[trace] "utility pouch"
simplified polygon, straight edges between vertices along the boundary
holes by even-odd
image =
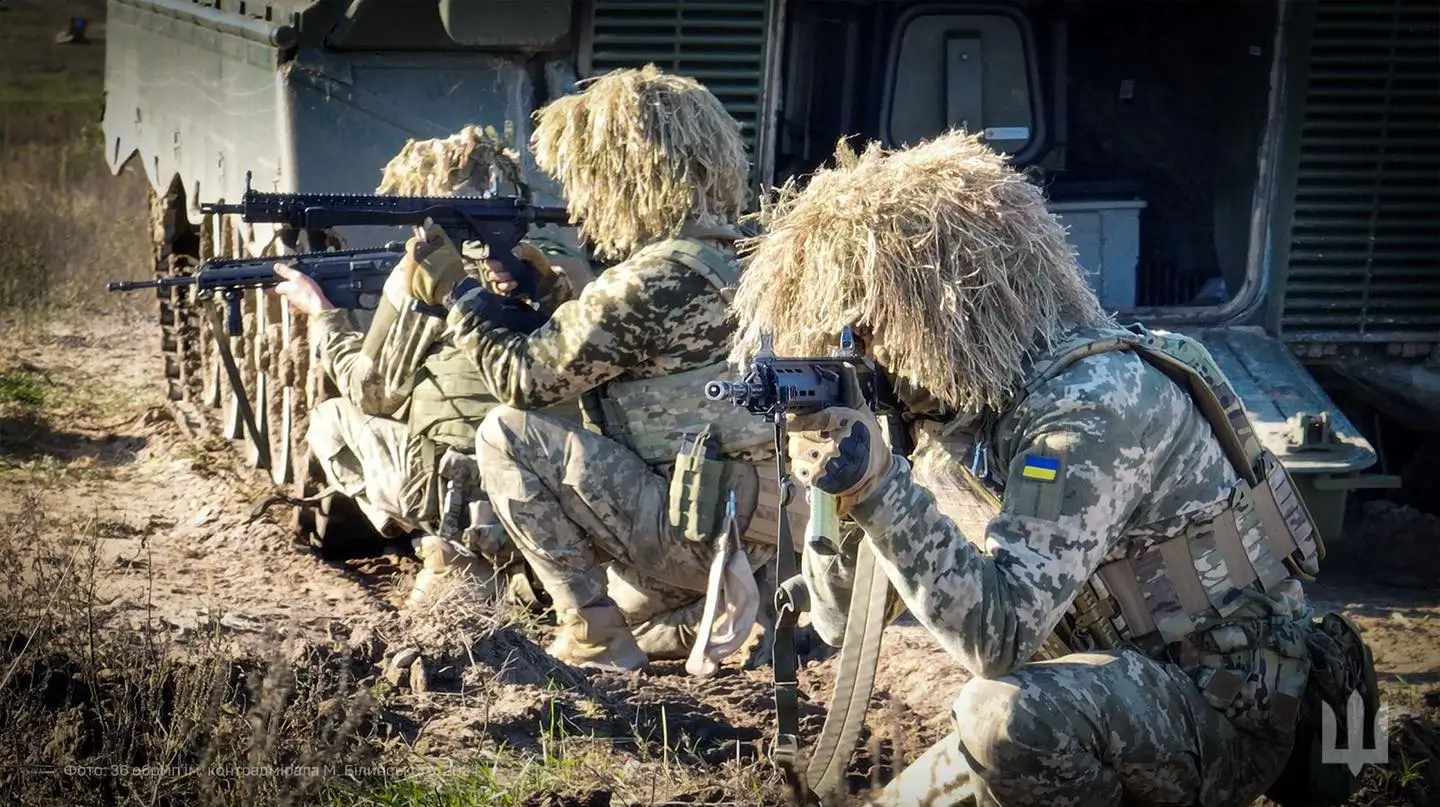
[[[726,463],[718,458],[716,442],[711,430],[707,425],[699,434],[686,434],[682,439],[682,446],[676,456],[670,480],[669,495],[669,523],[673,534],[677,534],[689,541],[707,541],[712,539],[720,525],[720,493],[722,488]]]

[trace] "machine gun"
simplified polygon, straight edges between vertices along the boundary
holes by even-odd
[[[403,244],[393,242],[378,248],[297,254],[273,257],[229,259],[218,258],[205,261],[192,275],[161,278],[149,281],[111,282],[106,287],[111,292],[125,292],[151,288],[192,287],[194,300],[207,302],[218,296],[227,306],[226,322],[222,324],[214,305],[201,306],[208,313],[223,365],[236,396],[241,418],[261,456],[260,467],[268,467],[268,441],[262,440],[227,339],[222,334],[235,337],[243,335],[242,294],[245,289],[273,287],[284,280],[273,271],[275,262],[286,263],[313,279],[326,297],[339,308],[355,310],[373,310],[382,296],[385,281],[405,251]]]
[[[867,543],[861,542],[834,698],[805,772],[799,769],[798,681],[794,629],[801,611],[808,610],[808,595],[796,563],[796,552],[783,512],[778,525],[773,663],[778,730],[772,756],[784,772],[797,804],[815,804],[817,796],[839,785],[858,738],[873,685],[889,582],[877,569]],[[871,410],[880,415],[893,451],[904,435],[898,406],[885,374],[857,349],[851,327],[841,331],[839,349],[830,357],[776,358],[771,337],[762,333],[759,352],[750,360],[747,374],[739,381],[713,380],[705,385],[705,396],[712,401],[729,401],[774,424],[781,510],[788,507],[792,490],[786,459],[786,414],[810,414],[834,406]],[[813,488],[809,492],[810,516],[805,535],[805,550],[834,555],[840,548],[837,497]]]
[[[464,240],[477,240],[488,246],[490,258],[499,262],[517,283],[516,295],[538,299],[538,283],[531,268],[512,253],[532,224],[567,224],[570,216],[564,207],[535,206],[525,197],[476,196],[430,197],[379,195],[260,192],[251,188],[251,174],[247,171],[245,192],[238,204],[201,203],[201,213],[238,214],[244,222],[282,224],[298,231],[321,231],[340,226],[422,226],[427,219],[440,226],[458,247]]]

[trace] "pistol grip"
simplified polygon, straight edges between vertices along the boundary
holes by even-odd
[[[538,302],[538,283],[534,268],[513,254],[513,250],[516,244],[493,243],[490,250],[490,257],[499,262],[517,284],[511,296],[522,297]]]
[[[839,518],[837,497],[812,487],[807,491],[810,510],[805,532],[805,546],[826,555],[833,555],[839,551]]]

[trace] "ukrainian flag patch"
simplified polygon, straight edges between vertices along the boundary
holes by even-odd
[[[1055,481],[1060,467],[1060,462],[1058,458],[1045,457],[1031,454],[1026,454],[1022,474],[1024,478],[1040,481],[1051,482]]]

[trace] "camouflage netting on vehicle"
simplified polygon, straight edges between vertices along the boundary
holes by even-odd
[[[727,113],[719,100],[694,79],[666,74],[651,65],[641,69],[616,70],[588,83],[581,92],[557,99],[536,114],[537,125],[531,140],[537,166],[562,184],[572,218],[601,258],[623,259],[646,242],[676,234],[688,217],[707,225],[735,221],[747,205],[748,163],[739,123]]]
[[[496,183],[518,184],[523,178],[518,152],[509,146],[493,127],[470,125],[451,136],[418,141],[411,139],[385,167],[382,180],[375,193],[414,196],[443,196],[460,193],[485,193]]]
[[[742,362],[757,349],[760,330],[772,332],[776,351],[787,355],[824,355],[834,348],[837,333],[845,324],[875,334],[869,348],[902,387],[917,388],[955,411],[974,412],[984,405],[1001,408],[1020,382],[1025,358],[1034,345],[1049,346],[1070,327],[1111,322],[1081,275],[1063,226],[1046,207],[1042,191],[1010,167],[975,135],[957,130],[906,150],[887,151],[874,143],[858,156],[841,141],[836,153],[836,167],[817,171],[802,190],[792,179],[757,214],[767,234],[740,243],[748,262],[733,302],[739,329],[731,361]]]

